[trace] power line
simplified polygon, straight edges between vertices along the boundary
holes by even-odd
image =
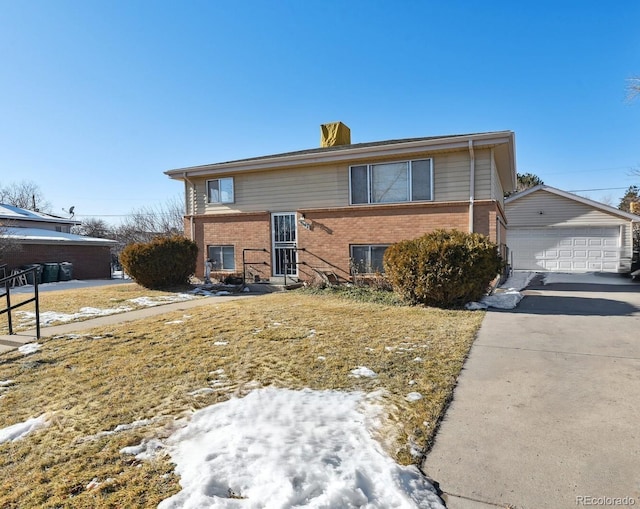
[[[614,188],[607,188],[587,189],[583,189],[573,190],[567,191],[572,193],[579,192],[600,191],[613,190],[624,190],[629,188],[627,187],[616,187]]]

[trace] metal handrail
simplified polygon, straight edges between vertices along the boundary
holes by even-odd
[[[12,310],[35,301],[36,323],[36,336],[38,340],[41,337],[40,330],[39,293],[38,288],[37,271],[40,270],[39,266],[35,266],[7,276],[6,273],[6,264],[0,268],[4,276],[0,280],[0,287],[4,286],[6,299],[6,309],[0,309],[0,314],[7,313],[9,332],[10,336],[14,334],[12,320]],[[10,297],[11,284],[14,280],[26,275],[33,272],[34,290],[34,297],[31,298],[18,304],[11,304],[11,295]]]

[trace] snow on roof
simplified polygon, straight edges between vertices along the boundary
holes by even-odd
[[[33,243],[57,243],[80,244],[103,245],[110,245],[118,243],[114,240],[83,236],[49,230],[34,228],[6,227],[0,236],[20,242]]]
[[[67,224],[79,224],[79,222],[71,219],[67,219],[39,212],[29,210],[6,204],[0,204],[0,219],[16,220],[39,221],[53,222]]]

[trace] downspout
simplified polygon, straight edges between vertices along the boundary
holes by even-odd
[[[191,185],[191,202],[189,218],[190,220],[190,240],[194,241],[195,237],[195,229],[194,218],[196,203],[196,189],[195,184],[191,181],[189,179],[186,172],[183,172],[183,177],[186,182]]]
[[[473,140],[469,140],[468,144],[470,157],[470,187],[469,210],[469,232],[472,233],[474,232],[474,210],[475,188],[475,157],[473,145]]]

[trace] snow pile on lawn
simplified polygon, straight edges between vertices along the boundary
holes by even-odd
[[[36,342],[37,343],[28,343],[23,345],[18,348],[18,351],[24,355],[28,355],[36,352],[41,349],[42,345]]]
[[[0,444],[10,441],[15,441],[23,438],[35,430],[45,427],[47,424],[46,415],[44,414],[38,417],[29,419],[24,422],[12,425],[0,430]]]
[[[193,294],[181,293],[173,295],[150,297],[146,296],[138,297],[139,298],[128,299],[128,302],[131,302],[140,306],[151,307],[169,303],[186,301],[198,298],[198,296]]]
[[[56,322],[69,322],[131,311],[135,308],[128,306],[121,306],[116,308],[102,308],[86,307],[80,308],[79,312],[70,314],[48,311],[40,313],[40,324],[46,326]],[[173,295],[152,297],[145,296],[128,300],[128,301],[139,306],[150,307],[175,302],[180,302],[197,298],[197,296],[183,293]],[[17,311],[16,313],[20,318],[20,325],[35,325],[35,312],[27,311]]]
[[[399,466],[371,436],[371,432],[380,429],[385,418],[382,407],[376,403],[377,394],[367,395],[360,393],[264,388],[249,393],[246,397],[234,399],[205,408],[194,413],[189,424],[168,439],[168,451],[176,465],[182,491],[159,504],[158,509],[209,508],[317,508],[321,507],[385,509],[390,508],[444,508],[434,489],[415,466]],[[145,454],[145,447],[136,447],[128,453]],[[150,440],[148,449],[158,449],[158,443]]]
[[[475,310],[486,309],[489,307],[500,309],[514,309],[523,297],[521,290],[527,287],[530,282],[537,273],[531,272],[513,272],[507,281],[502,285],[491,295],[483,297],[479,302],[470,302],[465,305],[466,310]]]

